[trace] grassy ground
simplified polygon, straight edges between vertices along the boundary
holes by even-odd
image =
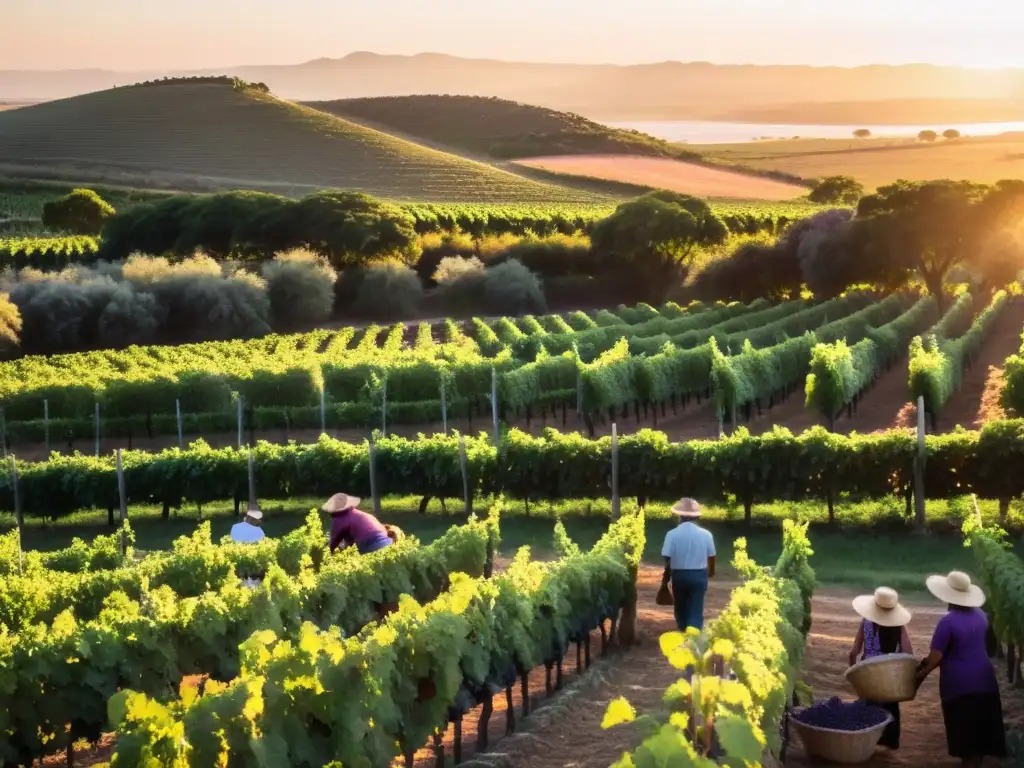
[[[733,506],[708,507],[704,523],[715,535],[724,576],[728,577],[734,539],[746,536],[751,554],[761,563],[772,563],[781,552],[780,520],[788,516],[811,521],[816,569],[823,584],[866,590],[882,582],[906,592],[921,592],[924,575],[971,567],[971,559],[958,533],[960,522],[970,507],[967,501],[931,502],[928,507],[929,531],[924,535],[913,534],[898,501],[851,503],[838,506],[839,527],[829,528],[826,509],[816,504],[767,504],[754,509],[754,525],[749,527],[742,520],[742,511]],[[554,515],[561,515],[571,537],[582,547],[591,547],[606,529],[609,510],[607,501],[579,501],[531,506],[529,516],[521,503],[507,503],[503,519],[500,555],[511,556],[519,547],[530,546],[537,556],[553,556]],[[464,521],[460,502],[450,501],[445,515],[438,501],[433,501],[424,515],[417,514],[417,498],[387,498],[380,518],[429,543],[453,525]],[[28,521],[23,531],[24,549],[55,550],[69,545],[74,537],[86,539],[108,531],[105,512],[80,513],[47,525],[38,520]],[[164,522],[155,507],[132,508],[129,515],[139,551],[165,550],[178,537],[192,533],[200,519],[196,509],[183,510]],[[278,537],[302,524],[307,513],[323,500],[293,499],[285,502],[264,502],[266,533]],[[648,507],[648,538],[645,561],[660,565],[660,545],[674,521],[664,504]],[[215,541],[227,535],[235,520],[230,504],[211,504],[204,508],[203,519],[210,522]],[[1015,529],[1024,528],[1024,510],[1014,507],[1008,524]],[[998,513],[995,503],[982,502],[982,515],[991,522]],[[0,528],[13,526],[13,519],[0,516]],[[488,502],[482,500],[477,508],[485,511]]]
[[[595,200],[595,195],[529,180],[489,166],[421,146],[254,90],[236,90],[227,85],[185,84],[111,90],[0,113],[0,172],[40,178],[86,180],[146,188],[205,189],[249,187],[284,193],[297,193],[325,187],[343,187],[393,199],[480,202],[561,202]]]
[[[925,143],[912,139],[806,139],[713,145],[691,145],[694,149],[709,158],[768,171],[780,171],[809,178],[837,175],[852,175],[870,189],[901,179],[922,180],[937,178],[969,179],[973,181],[990,183],[1002,179],[1024,177],[1024,132],[991,137],[981,137]]]

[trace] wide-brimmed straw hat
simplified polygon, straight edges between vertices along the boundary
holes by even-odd
[[[935,575],[929,576],[926,581],[927,589],[937,598],[945,603],[970,608],[981,607],[985,602],[986,598],[982,589],[972,584],[969,576],[965,573],[958,571],[952,571],[947,576]]]
[[[701,517],[702,513],[701,508],[698,502],[691,498],[683,498],[674,505],[671,510],[677,517],[684,518],[695,519]]]
[[[343,493],[337,493],[330,498],[322,507],[323,511],[330,513],[339,512],[358,506],[361,500],[360,498]]]
[[[887,627],[902,627],[909,623],[911,616],[910,612],[899,603],[899,597],[896,591],[887,587],[878,587],[873,594],[859,596],[853,600],[853,608],[862,617],[880,626]]]

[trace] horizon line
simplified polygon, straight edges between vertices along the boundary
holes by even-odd
[[[894,63],[877,62],[853,65],[830,65],[799,63],[776,63],[768,64],[728,62],[724,63],[701,60],[684,61],[677,59],[629,63],[590,63],[567,61],[548,61],[470,57],[434,51],[423,51],[411,54],[382,53],[363,50],[355,50],[338,57],[323,56],[289,63],[255,63],[192,67],[167,67],[155,69],[115,69],[104,67],[91,67],[50,69],[30,68],[24,69],[8,68],[0,71],[7,72],[59,74],[92,72],[97,73],[143,75],[165,75],[169,73],[209,73],[220,70],[227,71],[248,68],[296,68],[318,63],[337,64],[359,56],[387,59],[412,59],[428,57],[443,58],[471,62],[534,66],[573,67],[596,69],[605,68],[624,69],[665,66],[703,66],[720,68],[803,69],[853,71],[868,69],[894,69],[925,68],[985,73],[1024,73],[1024,66],[970,66],[917,61]]]

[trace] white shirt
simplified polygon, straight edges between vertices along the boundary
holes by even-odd
[[[706,569],[708,558],[717,555],[712,534],[708,531],[699,527],[692,522],[686,522],[670,530],[666,536],[661,556],[671,558],[671,570],[691,570]]]
[[[265,534],[262,528],[253,525],[245,521],[243,521],[232,526],[230,535],[233,541],[237,543],[253,543],[261,541],[265,538]]]

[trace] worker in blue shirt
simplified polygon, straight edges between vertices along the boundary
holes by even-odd
[[[714,576],[716,551],[712,534],[695,523],[701,516],[701,506],[692,498],[684,498],[672,507],[672,511],[679,519],[679,524],[667,533],[661,553],[665,559],[663,586],[671,582],[676,623],[679,630],[684,631],[690,626],[702,631],[704,620],[704,602],[709,578]]]

